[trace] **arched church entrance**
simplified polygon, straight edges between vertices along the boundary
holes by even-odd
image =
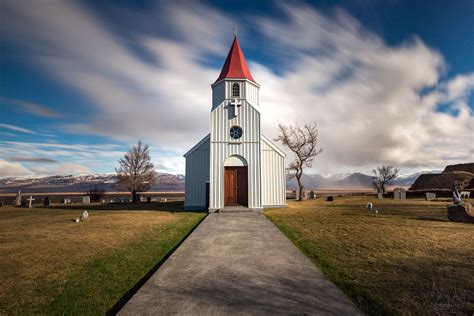
[[[248,206],[248,168],[247,161],[243,157],[236,155],[227,158],[224,163],[224,206]]]

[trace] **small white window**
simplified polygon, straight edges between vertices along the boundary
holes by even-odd
[[[233,83],[232,88],[232,97],[240,97],[240,87],[238,83]]]

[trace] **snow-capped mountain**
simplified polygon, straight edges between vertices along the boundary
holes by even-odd
[[[84,192],[95,187],[103,189],[107,191],[123,191],[116,185],[117,179],[115,174],[106,174],[101,173],[97,174],[72,175],[62,176],[30,177],[12,177],[0,179],[0,193],[14,193],[21,189],[23,193],[33,192],[39,193],[42,192]],[[184,175],[177,175],[162,173],[157,173],[157,183],[153,185],[150,191],[184,191]]]
[[[343,189],[356,188],[373,188],[372,181],[373,183],[372,175],[363,174],[363,173],[356,172],[354,173],[339,174],[324,176],[317,174],[308,174],[310,175],[303,174],[302,181],[304,186],[309,189],[317,188],[320,189],[335,189],[339,188]],[[408,187],[412,185],[418,177],[419,175],[429,173],[435,173],[438,171],[424,171],[411,174],[407,174],[399,176],[389,185],[394,186]],[[296,188],[296,179],[287,180],[287,188],[292,189]]]
[[[440,171],[423,171],[411,174],[406,174],[400,175],[393,181],[391,185],[396,186],[408,187],[412,185],[420,175],[425,174],[437,174],[442,172]]]

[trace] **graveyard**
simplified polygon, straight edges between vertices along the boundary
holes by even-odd
[[[474,293],[474,246],[472,239],[474,228],[472,224],[449,222],[447,215],[447,205],[452,202],[441,199],[430,201],[423,199],[396,200],[390,199],[380,200],[372,196],[335,197],[333,202],[327,202],[325,198],[289,203],[288,209],[267,209],[265,215],[312,260],[314,264],[355,302],[361,310],[369,314],[469,314],[474,308],[472,293]],[[377,216],[366,209],[368,202],[372,202],[379,212]]]
[[[424,199],[378,199],[373,195],[348,196],[333,194],[333,201],[327,201],[327,196],[317,195],[315,199],[299,202],[288,200],[288,209],[266,209],[264,213],[315,265],[365,312],[370,314],[385,313],[463,313],[473,309],[472,295],[474,282],[473,266],[474,248],[470,238],[474,233],[474,225],[450,222],[447,217],[446,206],[451,203],[443,199],[428,201]],[[46,208],[38,206],[32,208],[4,206],[0,210],[0,239],[2,244],[0,281],[3,285],[0,304],[2,314],[17,313],[105,313],[117,307],[137,285],[143,277],[149,274],[204,217],[206,213],[184,212],[182,201],[132,204],[118,203],[103,204],[99,203],[66,205],[55,203]],[[369,201],[380,211],[377,216],[366,208]],[[84,209],[90,216],[77,224],[73,220],[82,215]]]
[[[129,204],[86,205],[78,204],[69,205],[53,204],[48,208],[39,207],[27,208],[4,206],[0,208],[0,264],[2,268],[0,272],[0,314],[31,314],[35,313],[48,314],[103,314],[110,310],[115,304],[164,258],[206,215],[202,213],[176,211],[183,208],[173,203],[155,203]],[[83,215],[83,210],[87,210],[89,217],[77,223],[73,221]]]

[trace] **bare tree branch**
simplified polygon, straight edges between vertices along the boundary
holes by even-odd
[[[399,169],[389,165],[383,165],[372,170],[374,174],[373,181],[373,185],[379,194],[380,193],[385,194],[386,190],[385,186],[395,179],[398,175]]]
[[[302,200],[303,196],[302,197],[303,186],[301,182],[301,178],[303,174],[303,169],[306,167],[311,167],[315,157],[321,153],[322,149],[317,148],[319,137],[316,123],[310,124],[305,123],[302,127],[298,124],[287,126],[283,124],[279,124],[279,134],[275,141],[279,141],[296,155],[296,159],[290,163],[287,169],[288,179],[296,178],[298,186],[299,195],[297,196],[297,200]]]

